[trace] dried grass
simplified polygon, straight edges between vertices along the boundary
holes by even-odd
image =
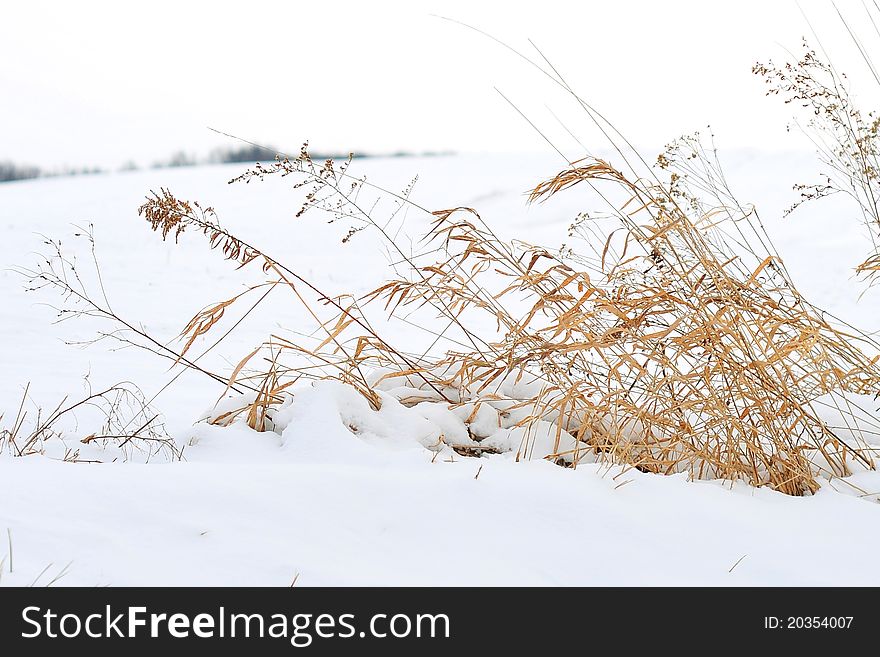
[[[176,461],[183,455],[172,439],[166,434],[160,415],[151,408],[139,388],[128,382],[121,382],[99,391],[90,391],[74,403],[65,398],[48,412],[36,406],[30,414],[28,408],[30,385],[26,386],[14,420],[8,428],[0,428],[0,452],[19,457],[45,453],[49,443],[64,443],[63,461],[82,463],[96,462],[81,456],[81,448],[68,442],[67,437],[71,425],[77,425],[77,412],[89,410],[103,418],[98,429],[78,440],[80,445],[100,445],[103,449],[112,448],[113,453],[127,460],[131,459],[136,451],[141,459],[148,461],[158,456]],[[84,383],[90,388],[87,378]]]
[[[683,472],[696,479],[724,478],[798,495],[818,490],[818,477],[843,477],[857,468],[874,468],[873,450],[863,437],[871,429],[850,400],[849,393],[876,394],[880,388],[880,367],[864,353],[878,348],[866,335],[835,325],[798,293],[753,209],[741,206],[730,193],[715,155],[695,136],[672,144],[657,162],[666,179],[628,175],[602,159],[590,158],[573,163],[530,191],[532,203],[584,189],[607,206],[604,215],[581,214],[571,232],[583,238],[589,254],[501,241],[471,207],[434,211],[421,255],[408,255],[358,201],[366,183],[327,163],[314,165],[305,149],[299,158],[254,168],[239,179],[247,181],[272,175],[297,175],[308,191],[302,212],[318,209],[354,223],[349,235],[368,227],[379,231],[405,264],[404,273],[359,300],[331,299],[275,258],[223,232],[212,213],[209,217],[165,190],[148,198],[140,211],[164,237],[194,225],[229,259],[244,265],[257,260],[317,316],[298,289],[306,285],[334,317],[317,321],[326,339],[307,347],[273,335],[264,347],[271,352],[268,367],[243,374],[256,349],[237,366],[228,384],[245,379],[260,391],[242,410],[251,426],[262,430],[271,407],[284,399],[280,392],[300,379],[331,377],[353,384],[378,408],[377,386],[389,377],[405,383],[419,400],[432,399],[450,404],[503,402],[522,411],[521,427],[548,420],[556,426],[558,450],[547,458],[566,465],[597,459],[663,474]],[[429,312],[445,321],[431,351],[404,356],[372,329],[365,311],[380,303],[391,321],[409,321],[412,312]],[[196,317],[185,332],[188,343],[209,330],[228,302]],[[502,382],[531,380],[531,393],[518,397],[500,395]],[[391,196],[396,208],[423,209],[409,200],[408,191]],[[844,423],[832,427],[823,418],[822,408],[834,407]],[[453,446],[460,454],[473,455],[491,450]],[[531,446],[523,444],[518,456],[528,459]],[[295,356],[293,365],[281,365],[286,356]]]

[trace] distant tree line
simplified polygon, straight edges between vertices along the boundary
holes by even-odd
[[[274,161],[276,154],[285,157],[285,152],[273,148],[247,144],[241,146],[221,149],[217,149],[212,153],[210,161],[216,163],[248,163]],[[311,157],[317,161],[328,159],[340,160],[347,159],[350,153],[315,152],[310,150]],[[370,155],[354,153],[351,157],[356,158],[372,157]]]
[[[237,163],[271,162],[281,152],[269,147],[246,144],[234,147],[215,149],[207,159],[201,159],[182,150],[176,152],[166,160],[154,162],[150,168],[186,167],[207,163],[227,164]],[[35,166],[16,164],[10,161],[0,161],[0,183],[5,182],[46,177],[81,175],[104,173],[103,169],[96,167],[73,168],[69,167],[47,171]],[[319,161],[327,159],[341,160],[349,157],[349,153],[317,152],[312,151],[311,155],[314,160]],[[120,167],[119,171],[137,171],[138,167],[132,160]],[[452,152],[422,152],[419,156],[429,156],[450,155]],[[393,157],[403,157],[417,154],[401,151],[389,155]],[[381,155],[354,153],[353,158],[379,157]]]
[[[36,166],[16,164],[10,161],[2,161],[0,164],[0,183],[21,180],[27,180],[36,178],[66,176],[87,175],[102,173],[105,171],[98,167],[65,167],[49,171],[45,171]]]
[[[38,167],[23,165],[17,165],[8,161],[0,162],[0,182],[30,179],[39,177],[42,173]]]
[[[261,162],[274,161],[276,154],[279,150],[269,147],[263,147],[255,145],[245,144],[238,147],[224,148],[213,151],[210,157],[210,162],[221,163],[241,163],[263,161]]]
[[[203,160],[183,151],[178,151],[166,160],[155,162],[151,168],[170,168],[192,166],[207,163],[217,164],[271,162],[275,160],[276,155],[285,156],[283,152],[272,147],[244,144],[240,146],[214,149],[207,159]],[[328,159],[340,160],[349,158],[349,153],[331,153],[311,152],[312,158],[318,161]],[[373,156],[365,154],[353,154],[354,159]],[[405,155],[407,153],[395,153],[394,156]]]
[[[209,161],[216,163],[246,163],[274,161],[276,154],[285,155],[282,151],[269,147],[246,144],[238,147],[218,149],[213,152]],[[403,157],[416,155],[425,157],[451,155],[452,151],[414,153],[405,151],[398,151],[389,155],[385,154],[326,152],[310,150],[311,158],[316,161],[329,159],[338,160],[344,160],[350,157],[354,159],[377,157]]]

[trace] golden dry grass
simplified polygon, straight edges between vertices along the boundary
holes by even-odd
[[[583,188],[607,204],[609,211],[600,221],[583,214],[572,228],[592,254],[559,251],[500,240],[474,209],[461,207],[431,212],[432,224],[424,241],[434,261],[402,257],[409,270],[360,300],[331,299],[279,261],[222,230],[211,212],[178,200],[167,190],[148,198],[141,210],[156,231],[178,234],[192,225],[240,266],[257,260],[304,303],[326,337],[310,348],[273,335],[267,343],[269,366],[244,375],[245,366],[261,351],[256,349],[237,365],[229,383],[247,379],[259,392],[241,407],[252,427],[264,429],[267,409],[283,400],[282,391],[301,378],[333,377],[356,386],[375,408],[381,403],[374,386],[384,378],[399,378],[431,399],[451,404],[498,401],[501,381],[528,376],[542,385],[533,395],[507,400],[525,413],[520,426],[546,419],[556,425],[558,450],[550,459],[574,466],[587,456],[656,473],[686,473],[693,478],[740,480],[795,495],[816,491],[819,477],[841,477],[874,464],[863,421],[849,404],[848,393],[876,394],[880,388],[878,360],[863,353],[878,347],[865,334],[836,326],[797,292],[753,209],[739,205],[725,184],[722,170],[697,138],[673,143],[658,161],[667,179],[628,175],[603,160],[591,158],[573,163],[531,190],[530,201],[538,202]],[[382,227],[353,200],[363,184],[328,163],[317,166],[304,156],[251,170],[244,178],[297,174],[310,185],[305,207],[343,213],[381,231]],[[426,309],[447,321],[438,338],[456,334],[455,349],[405,356],[369,326],[361,306],[381,304],[393,322],[403,310]],[[195,338],[209,330],[232,301],[216,305],[194,318],[185,331],[188,349]],[[306,284],[335,315],[322,321],[297,290]],[[831,427],[820,410],[833,406],[843,423]],[[284,354],[308,358],[306,365],[281,365]],[[520,457],[529,457],[529,445],[522,445]],[[377,380],[370,371],[387,372]]]

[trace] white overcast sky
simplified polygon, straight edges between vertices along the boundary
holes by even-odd
[[[448,16],[485,30],[530,54],[529,38],[539,46],[580,94],[598,107],[634,142],[649,149],[711,123],[721,146],[797,148],[806,144],[783,129],[790,111],[767,97],[749,69],[756,59],[784,58],[784,47],[795,49],[809,30],[794,0],[718,2],[557,1],[497,2],[445,0],[296,2],[291,1],[53,2],[0,0],[0,157],[47,167],[90,165],[113,167],[132,159],[143,166],[181,149],[201,156],[230,141],[207,131],[207,125],[280,148],[295,150],[307,138],[316,150],[399,151],[539,151],[548,147],[493,88],[498,87],[566,150],[575,151],[551,110],[591,148],[600,144],[586,121],[567,98],[522,61],[487,38],[433,15]],[[829,1],[802,0],[801,4],[839,65],[861,81],[862,68]],[[861,0],[839,0],[838,5],[868,41],[880,47]],[[865,98],[877,90],[866,84]]]

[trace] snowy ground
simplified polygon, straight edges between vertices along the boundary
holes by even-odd
[[[290,585],[377,584],[551,584],[880,584],[875,554],[880,541],[880,475],[861,473],[856,484],[870,494],[861,500],[839,482],[808,498],[791,498],[769,491],[584,465],[573,471],[540,461],[516,464],[510,457],[436,459],[414,439],[363,440],[344,429],[337,415],[320,413],[329,391],[318,392],[286,437],[192,423],[223,391],[196,373],[186,373],[154,400],[172,434],[186,447],[184,462],[69,464],[44,456],[0,457],[0,584],[135,585]],[[135,213],[146,192],[163,185],[180,196],[215,204],[224,223],[272,253],[289,261],[331,293],[366,293],[385,278],[386,260],[367,235],[340,247],[345,227],[292,218],[297,208],[286,183],[228,186],[225,182],[244,167],[232,165],[34,181],[0,185],[0,364],[0,413],[13,417],[28,382],[30,411],[83,395],[85,376],[93,389],[130,378],[151,398],[178,371],[149,353],[99,344],[82,350],[63,341],[88,339],[103,327],[87,321],[53,324],[52,294],[24,293],[21,278],[5,268],[32,265],[42,248],[40,234],[55,237],[86,258],[72,224],[93,224],[104,283],[114,308],[164,340],[172,340],[193,314],[208,302],[226,298],[260,274],[236,272],[195,238],[164,244]],[[781,211],[792,202],[791,183],[810,180],[814,162],[807,154],[732,152],[725,160],[733,188],[743,199],[755,202],[803,294],[821,306],[868,331],[878,330],[877,295],[852,279],[850,269],[870,248],[857,222],[832,200],[782,221]],[[402,188],[419,173],[415,199],[431,208],[471,205],[504,234],[552,246],[560,245],[579,206],[576,194],[563,194],[553,203],[526,208],[522,192],[559,168],[559,161],[547,156],[471,156],[361,160],[354,167],[385,187]],[[227,341],[198,362],[227,372],[271,331],[308,330],[310,322],[294,304],[280,303],[249,317]],[[87,412],[70,429],[71,443],[92,430]]]

